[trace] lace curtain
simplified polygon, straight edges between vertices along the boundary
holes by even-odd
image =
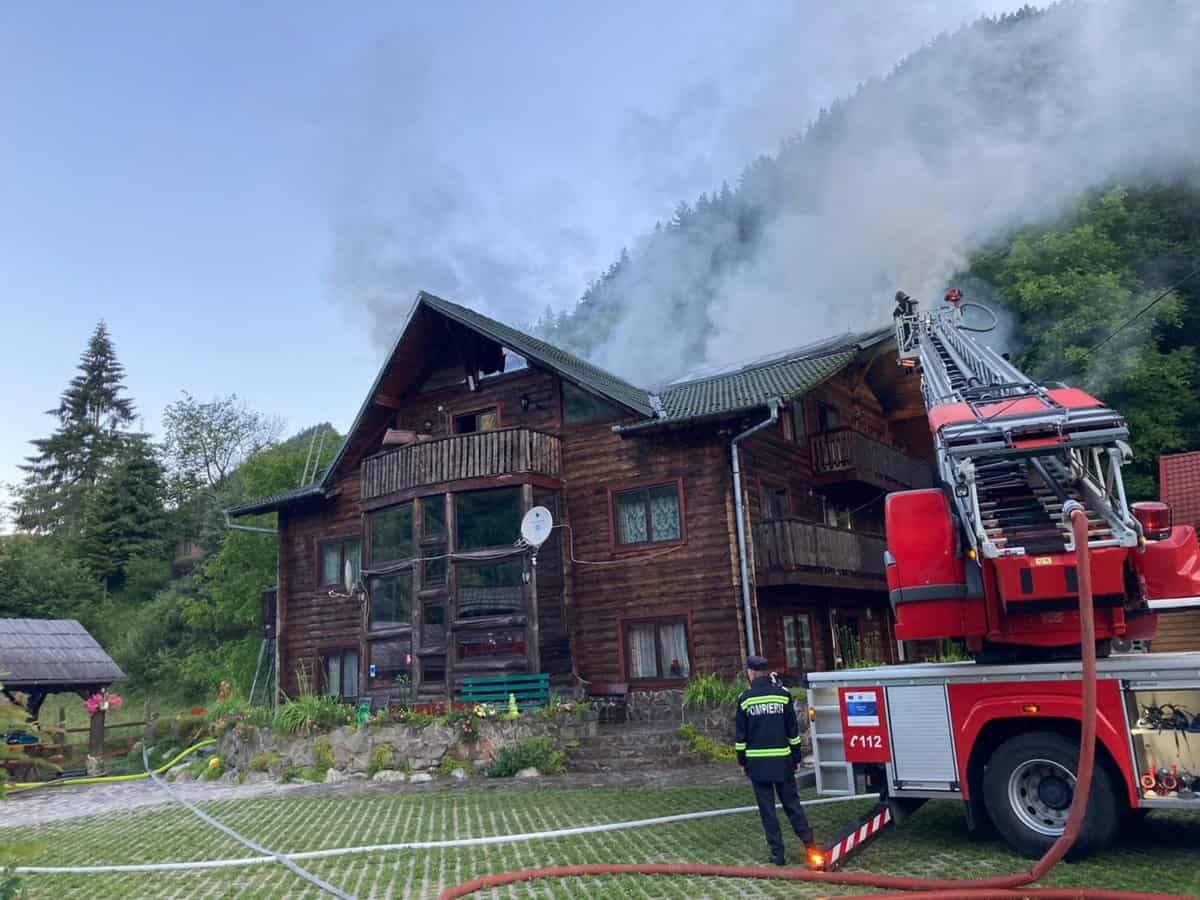
[[[656,627],[652,624],[630,626],[628,633],[627,645],[628,661],[628,674],[631,679],[657,678]]]

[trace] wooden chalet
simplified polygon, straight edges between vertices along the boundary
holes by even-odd
[[[557,682],[623,683],[632,690],[676,688],[694,671],[737,672],[751,646],[792,676],[851,663],[855,657],[896,659],[883,566],[882,501],[885,491],[931,484],[932,449],[916,377],[904,377],[888,330],[843,337],[648,392],[549,344],[455,304],[422,292],[330,468],[314,485],[230,510],[235,517],[278,512],[280,566],[275,618],[280,689],[294,695],[303,680],[340,696],[435,700],[455,695],[466,676],[547,673]],[[549,508],[559,526],[536,556],[517,544],[521,515],[535,504]],[[733,475],[735,437],[741,480]],[[355,589],[342,587],[349,567]]]

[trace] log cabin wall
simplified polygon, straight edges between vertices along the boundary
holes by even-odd
[[[733,554],[732,484],[727,439],[711,429],[620,437],[612,432],[610,420],[570,428],[564,435],[565,496],[573,543],[569,620],[578,674],[587,681],[637,683],[630,670],[627,642],[636,622],[683,621],[688,631],[691,670],[732,675],[741,668],[745,653],[736,558]],[[684,541],[626,549],[615,542],[612,497],[615,488],[681,483]],[[681,682],[668,676],[640,682],[642,687],[672,687]]]

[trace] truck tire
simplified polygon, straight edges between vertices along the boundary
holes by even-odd
[[[983,779],[984,802],[992,822],[1009,844],[1024,855],[1034,858],[1041,857],[1063,831],[1072,798],[1078,759],[1078,743],[1056,732],[1031,732],[1010,737],[993,752],[985,767]],[[1088,806],[1083,826],[1068,858],[1077,859],[1109,844],[1117,837],[1125,806],[1118,797],[1115,781],[1097,753]]]

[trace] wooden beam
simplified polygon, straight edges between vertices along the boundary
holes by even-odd
[[[380,406],[393,410],[401,409],[402,401],[399,396],[380,391],[373,398],[373,403]]]
[[[452,560],[447,560],[446,584],[447,592],[446,607],[444,612],[446,641],[445,672],[445,685],[447,704],[453,701],[455,680],[454,674],[456,651],[456,634],[454,624],[458,617],[457,588],[457,564]],[[454,505],[451,501],[451,494],[442,494],[444,506],[444,517],[447,541],[447,552],[453,552],[457,541],[457,528]]]

